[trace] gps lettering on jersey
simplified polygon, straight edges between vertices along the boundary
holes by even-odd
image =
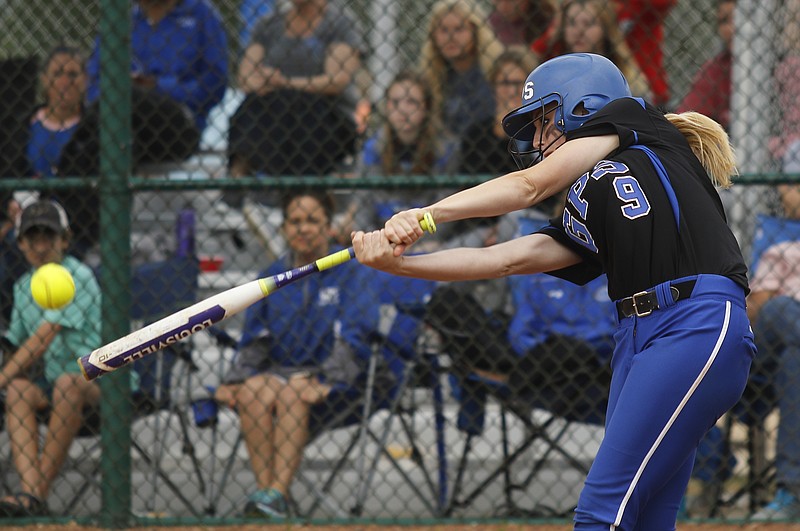
[[[629,167],[623,163],[609,160],[602,160],[596,164],[591,173],[587,172],[583,175],[570,187],[567,198],[567,202],[577,212],[578,216],[573,215],[566,208],[562,216],[562,223],[568,235],[575,241],[593,252],[598,253],[598,248],[586,222],[589,214],[589,201],[583,196],[590,178],[595,181],[608,177],[613,177],[612,186],[618,199],[622,202],[621,209],[622,215],[629,219],[635,219],[648,215],[651,210],[651,206],[638,181],[630,173]]]

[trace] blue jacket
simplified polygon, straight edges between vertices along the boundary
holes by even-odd
[[[515,310],[509,329],[509,340],[517,355],[523,355],[552,334],[557,334],[582,339],[596,348],[601,356],[610,355],[613,345],[611,341],[616,326],[613,303],[607,295],[607,285],[605,276],[598,277],[584,286],[579,286],[567,281],[544,274],[515,276],[509,279]]]
[[[187,106],[192,113],[200,132],[204,129],[209,111],[222,100],[226,89],[228,69],[227,59],[228,55],[227,40],[221,17],[216,8],[206,0],[181,0],[174,10],[155,26],[151,27],[138,4],[132,9],[131,57],[131,71],[156,76],[156,90]],[[90,82],[87,97],[90,103],[99,97],[99,59],[100,39],[98,35],[95,47],[87,66]]]
[[[377,336],[380,303],[376,272],[359,264],[355,260],[313,275],[281,288],[247,310],[239,350],[263,338],[268,338],[268,348],[264,352],[266,365],[273,367],[318,367],[331,355],[337,336],[347,345],[364,369],[372,351],[370,342]],[[290,260],[285,255],[258,276],[271,276],[292,269]],[[246,369],[252,375],[262,371],[264,363],[257,367],[252,363]]]

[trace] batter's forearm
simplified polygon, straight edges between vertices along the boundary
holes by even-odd
[[[535,166],[505,175],[452,195],[432,205],[428,209],[437,223],[471,218],[496,216],[533,206],[565,189],[619,146],[619,138],[615,135],[570,140],[547,158]]]
[[[455,248],[426,254],[405,256],[398,260],[397,266],[391,270],[393,274],[436,281],[462,281],[504,277],[504,268],[500,262],[492,257],[487,248]]]
[[[442,223],[466,219],[498,216],[528,207],[530,198],[537,195],[530,190],[530,184],[521,172],[514,172],[451,195],[428,207],[436,223]]]

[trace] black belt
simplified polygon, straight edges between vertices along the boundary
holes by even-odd
[[[634,294],[633,296],[622,299],[616,302],[617,313],[620,320],[635,315],[640,317],[645,316],[660,308],[655,289]],[[670,289],[674,303],[691,297],[696,280],[689,280],[687,281],[671,284]]]

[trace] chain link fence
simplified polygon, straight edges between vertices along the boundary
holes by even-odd
[[[777,491],[791,494],[800,401],[792,396],[798,374],[797,273],[800,83],[797,2],[776,0],[619,2],[522,0],[151,0],[129,1],[0,0],[0,191],[3,197],[0,267],[4,421],[0,437],[0,509],[8,516],[97,520],[110,527],[157,521],[206,523],[242,517],[392,521],[500,518],[569,518],[602,435],[614,310],[601,279],[580,288],[546,276],[446,285],[389,277],[351,262],[283,289],[239,315],[92,383],[84,382],[73,360],[96,347],[203,298],[262,276],[280,273],[349,245],[350,230],[376,228],[396,210],[428,204],[448,193],[515,169],[498,119],[516,105],[528,71],[552,55],[587,48],[611,57],[627,73],[633,90],[670,111],[699,110],[726,126],[737,149],[741,174],[722,200],[750,263],[762,351],[742,402],[702,441],[687,499],[687,517],[753,518]],[[422,249],[488,245],[534,231],[558,210],[554,201],[497,219],[449,224],[417,245]],[[28,290],[32,267],[65,255],[79,295],[63,310],[36,308]],[[70,219],[70,232],[19,233],[14,224],[24,208],[46,198],[60,202]],[[32,254],[33,236],[46,238],[46,251]]]

